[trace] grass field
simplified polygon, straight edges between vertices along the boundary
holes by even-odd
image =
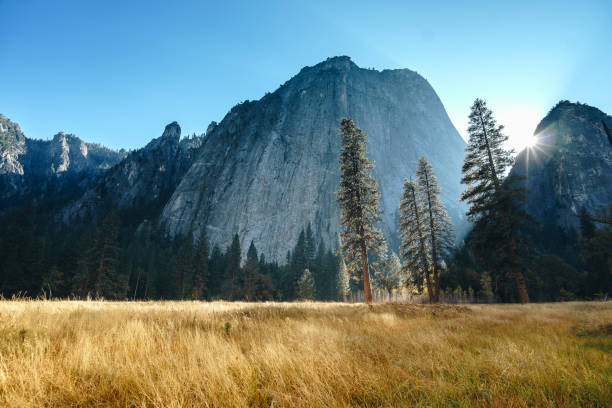
[[[0,306],[0,405],[8,407],[135,407],[272,406],[276,407],[415,406],[610,406],[612,402],[612,302],[515,305],[425,306],[376,303],[371,309],[361,304],[316,303],[247,303],[149,302],[1,301]]]

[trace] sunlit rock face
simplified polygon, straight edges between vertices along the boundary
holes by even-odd
[[[535,132],[537,140],[536,146],[524,150],[518,155],[512,174],[526,176],[526,185],[529,190],[527,209],[537,220],[545,224],[558,225],[564,228],[577,227],[579,223],[577,216],[582,206],[592,214],[599,212],[603,206],[612,205],[612,148],[604,131],[602,120],[606,122],[608,127],[612,127],[612,117],[595,108],[588,105],[563,101],[556,105],[540,123]]]
[[[25,152],[25,138],[18,124],[11,121],[7,118],[0,114],[0,175],[11,174],[23,175],[23,167],[19,160],[19,156]]]
[[[239,233],[245,252],[250,240],[254,241],[267,258],[283,262],[302,228],[311,223],[315,234],[323,238],[327,245],[335,245],[339,222],[339,211],[334,192],[338,189],[340,140],[338,133],[340,117],[350,117],[369,135],[368,156],[376,162],[376,174],[382,195],[381,206],[384,211],[382,229],[393,245],[397,245],[397,226],[399,199],[404,178],[413,176],[419,156],[426,156],[434,166],[442,191],[442,197],[454,222],[463,228],[465,207],[459,202],[461,169],[465,143],[451,123],[439,98],[426,80],[415,72],[406,69],[377,71],[359,68],[347,57],[335,57],[312,67],[306,67],[277,90],[254,102],[245,102],[234,107],[219,124],[211,127],[206,136],[202,153],[183,178],[164,209],[160,222],[171,235],[197,233],[205,226],[212,244],[228,246],[234,233]]]

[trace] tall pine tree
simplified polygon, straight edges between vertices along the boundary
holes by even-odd
[[[247,256],[242,275],[242,281],[241,283],[244,299],[248,301],[253,301],[257,299],[258,284],[260,271],[260,268],[257,251],[252,240],[247,252]]]
[[[192,290],[191,295],[192,299],[201,299],[207,297],[208,293],[207,292],[209,277],[209,261],[208,257],[209,251],[205,228],[202,228],[195,252],[194,263],[194,268]]]
[[[238,291],[239,289],[238,284],[240,277],[241,270],[240,272],[241,251],[240,240],[238,234],[235,234],[231,244],[227,252],[225,265],[226,265],[223,289],[223,294],[226,299],[233,300],[239,295]]]
[[[432,269],[432,283],[434,294],[434,302],[439,302],[439,294],[440,286],[439,282],[441,257],[447,254],[452,247],[452,225],[448,217],[446,209],[439,199],[440,191],[437,180],[432,167],[425,157],[421,157],[418,162],[416,171],[418,195],[422,203],[421,207],[424,209],[425,220],[424,225],[425,235],[429,242],[429,246]]]
[[[178,250],[176,261],[172,268],[170,280],[169,282],[172,288],[172,291],[170,295],[173,298],[184,299],[190,293],[194,262],[192,234],[190,232],[187,237],[183,238],[182,242]]]
[[[491,111],[483,100],[476,98],[469,116],[469,139],[464,163],[462,169],[463,177],[461,182],[469,187],[462,194],[461,199],[469,204],[470,208],[467,214],[470,220],[474,222],[473,237],[473,246],[481,261],[486,263],[491,270],[498,270],[514,279],[518,293],[519,300],[523,303],[527,303],[529,299],[524,277],[524,256],[520,250],[526,248],[519,230],[525,225],[526,215],[517,202],[521,197],[521,191],[514,186],[514,180],[506,180],[505,174],[513,162],[512,151],[504,148],[504,143],[508,138],[503,133],[503,126],[498,126]]]
[[[97,233],[90,251],[90,263],[94,278],[94,292],[96,297],[103,297],[109,299],[122,299],[126,297],[128,287],[127,278],[119,273],[118,268],[120,253],[120,249],[118,241],[118,234],[117,217],[115,211],[111,210],[102,221]]]
[[[302,230],[299,236],[295,247],[291,255],[291,259],[289,269],[292,279],[290,293],[287,294],[290,299],[293,299],[297,297],[298,287],[298,282],[308,265],[308,260],[306,256],[306,239],[304,230]]]
[[[298,286],[297,295],[298,299],[303,300],[310,300],[314,299],[315,293],[315,282],[313,277],[309,269],[305,269],[302,274],[298,282]]]
[[[405,261],[403,265],[404,274],[414,276],[416,287],[421,288],[425,282],[430,303],[435,301],[435,296],[431,280],[429,268],[431,263],[431,252],[428,250],[429,244],[426,233],[426,220],[422,203],[417,197],[417,183],[404,179],[404,190],[400,202],[400,210],[399,231],[401,238],[400,252]]]
[[[361,270],[365,299],[366,303],[372,303],[372,294],[370,280],[370,266],[369,255],[382,260],[387,249],[381,231],[376,228],[375,223],[380,222],[378,203],[380,196],[375,178],[372,174],[375,165],[367,159],[366,152],[367,135],[355,125],[351,119],[343,118],[341,122],[341,128],[339,133],[341,138],[340,168],[341,174],[340,185],[337,196],[341,211],[341,224],[343,249],[348,269],[352,271]],[[376,268],[375,262],[371,266]]]

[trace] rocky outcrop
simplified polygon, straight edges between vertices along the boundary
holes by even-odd
[[[603,206],[612,205],[612,147],[608,141],[602,121],[612,126],[612,117],[596,108],[584,104],[562,101],[556,105],[540,123],[535,132],[537,142],[535,146],[524,150],[520,153],[511,173],[526,177],[525,184],[529,191],[527,209],[542,224],[557,225],[564,228],[577,227],[579,223],[577,215],[583,207],[592,214],[599,212]]]
[[[18,124],[11,121],[7,118],[0,114],[0,175],[9,174],[23,175],[23,167],[19,160],[19,156],[25,152],[25,138]]]
[[[44,199],[50,190],[55,194],[65,187],[74,190],[73,186],[65,185],[78,182],[77,189],[85,189],[89,182],[125,157],[125,151],[115,151],[96,144],[86,143],[74,135],[61,132],[57,134],[50,140],[31,139],[24,136],[19,126],[0,114],[0,200],[0,210],[20,203],[28,199]]]
[[[180,139],[181,129],[177,122],[167,125],[161,136],[153,140],[143,148],[130,153],[125,159],[109,170],[75,202],[62,211],[62,218],[66,222],[85,217],[100,217],[111,208],[117,209],[125,217],[124,222],[137,225],[145,220],[156,219],[168,199],[197,156],[202,145],[202,136]]]
[[[419,156],[426,156],[435,168],[442,191],[442,197],[455,224],[463,226],[465,209],[459,201],[461,169],[465,144],[450,121],[441,102],[428,82],[415,72],[406,69],[377,71],[359,68],[347,57],[335,57],[312,67],[307,67],[277,90],[254,102],[245,102],[234,107],[219,124],[212,125],[207,132],[201,156],[195,161],[164,208],[160,222],[172,236],[191,232],[197,235],[205,227],[212,244],[228,246],[234,233],[239,233],[245,251],[251,239],[268,258],[282,261],[302,228],[311,223],[315,234],[322,237],[329,246],[335,244],[339,221],[339,212],[334,193],[338,189],[339,118],[350,117],[369,135],[368,149],[370,158],[376,161],[376,175],[382,194],[381,206],[384,211],[382,227],[390,242],[397,244],[396,235],[399,201],[404,177],[413,176]]]
[[[96,144],[86,143],[73,134],[58,133],[50,140],[43,140],[26,138],[21,131],[20,126],[0,114],[0,174],[10,174],[44,176],[69,172],[76,173],[86,171],[106,170],[121,160],[126,155],[125,151],[115,151]]]

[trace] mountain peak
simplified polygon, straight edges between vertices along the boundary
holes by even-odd
[[[538,141],[536,150],[527,148],[520,153],[511,172],[526,177],[525,185],[530,192],[527,204],[527,211],[539,221],[545,224],[556,225],[566,228],[578,226],[578,213],[583,206],[589,213],[596,213],[604,206],[611,202],[612,170],[612,155],[607,137],[603,128],[603,123],[612,123],[612,118],[597,108],[586,104],[564,100],[555,105],[537,127],[536,136]]]
[[[580,117],[586,120],[590,120],[597,122],[607,117],[607,115],[599,109],[584,103],[576,102],[572,102],[568,100],[561,100],[551,109],[538,125],[535,132],[536,135],[542,132],[553,123],[565,118],[566,119],[573,117]]]
[[[324,61],[320,62],[313,66],[307,66],[301,69],[300,73],[312,71],[316,72],[323,71],[331,69],[342,70],[349,70],[352,68],[359,68],[351,59],[349,56],[337,56],[333,57],[329,57]]]
[[[456,198],[460,193],[460,172],[465,144],[453,126],[433,88],[422,78],[402,70],[377,71],[360,68],[347,56],[337,56],[303,69],[275,91],[258,100],[236,105],[212,131],[206,133],[205,146],[164,207],[159,222],[172,237],[192,233],[197,236],[206,227],[210,245],[227,246],[238,232],[241,242],[256,242],[258,251],[281,263],[303,227],[310,221],[314,232],[331,247],[337,241],[339,214],[335,194],[339,180],[338,157],[340,153],[339,118],[350,116],[369,136],[368,154],[376,163],[376,174],[383,192],[380,204],[384,212],[382,229],[392,243],[397,246],[396,227],[397,208],[404,176],[414,173],[418,158],[425,154],[437,167],[438,178],[444,191],[443,199],[457,224],[462,223],[465,208]]]
[[[180,138],[181,130],[180,125],[175,121],[173,121],[173,122],[167,125],[162,135],[162,138],[172,137],[173,138]]]

